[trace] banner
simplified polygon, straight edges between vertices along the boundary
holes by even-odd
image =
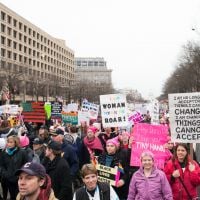
[[[166,126],[160,125],[152,125],[143,123],[139,123],[134,126],[133,132],[134,142],[132,146],[131,157],[131,161],[130,165],[133,166],[140,166],[141,162],[140,161],[140,157],[141,153],[145,150],[149,150],[150,151],[154,154],[155,158],[155,163],[159,168],[163,168],[164,167],[164,163],[166,159],[169,155],[169,153],[165,150],[164,145],[167,141],[168,130]]]
[[[96,167],[98,175],[98,180],[101,182],[105,182],[113,186],[117,186],[116,185],[119,180],[120,176],[120,170],[119,172],[118,167],[113,168],[98,164],[97,163]]]
[[[170,94],[168,95],[169,101],[169,107],[170,127],[172,135],[172,140],[173,142],[194,143],[200,143],[200,93],[180,93],[178,94]]]
[[[87,101],[83,101],[82,104],[82,106],[81,111],[84,112],[88,112],[90,120],[91,119],[97,119],[99,110],[99,105],[92,103],[91,103]]]
[[[103,127],[118,127],[127,126],[128,122],[127,116],[126,97],[125,95],[121,94],[111,94],[109,95],[100,95],[101,111],[102,117],[102,121]]]

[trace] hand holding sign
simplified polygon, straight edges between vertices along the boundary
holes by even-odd
[[[117,189],[118,187],[122,187],[125,183],[124,180],[120,179],[117,183],[116,185]]]

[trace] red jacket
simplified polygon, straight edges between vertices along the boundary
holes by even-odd
[[[199,184],[200,186],[200,169],[198,165],[195,161],[191,160],[188,160],[184,172],[183,171],[178,161],[179,160],[172,161],[171,159],[165,166],[164,173],[165,171],[168,180],[171,186],[174,200],[188,200],[189,198],[179,178],[174,178],[172,177],[172,173],[177,169],[179,170],[181,179],[182,179],[188,191],[192,198],[197,197],[197,191],[196,189]],[[189,169],[189,162],[190,162],[195,165],[195,170],[191,172]]]

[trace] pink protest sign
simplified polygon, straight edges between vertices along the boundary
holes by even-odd
[[[160,168],[163,168],[165,160],[170,157],[169,151],[167,151],[164,147],[164,145],[167,141],[168,130],[166,126],[160,125],[152,125],[143,123],[139,123],[134,126],[133,135],[134,139],[134,143],[132,144],[131,159],[130,165],[133,166],[140,166],[141,162],[140,161],[140,157],[141,153],[145,150],[148,150],[152,152],[155,156],[155,165]]]
[[[143,117],[141,113],[136,111],[134,111],[132,115],[129,116],[128,121],[133,123],[134,124],[138,123],[142,121],[143,121]]]

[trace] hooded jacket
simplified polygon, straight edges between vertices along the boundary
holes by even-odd
[[[138,171],[136,171],[131,180],[131,182],[129,188],[128,200],[173,200],[172,192],[168,181],[164,172],[154,167],[150,176],[149,177],[145,177],[144,172],[142,166]]]

